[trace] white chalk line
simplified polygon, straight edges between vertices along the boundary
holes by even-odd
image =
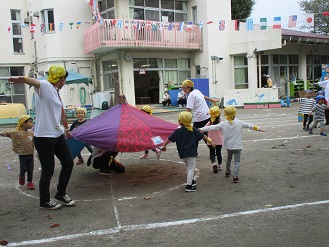
[[[184,225],[206,222],[224,219],[244,216],[251,215],[257,215],[263,213],[267,213],[286,210],[292,210],[307,206],[315,206],[320,205],[329,204],[329,200],[322,200],[324,201],[309,202],[297,204],[268,208],[246,211],[239,212],[208,217],[198,218],[183,220],[162,222],[145,224],[119,226],[107,229],[99,230],[83,233],[73,234],[60,236],[51,238],[47,238],[35,240],[30,240],[19,242],[10,243],[6,246],[14,246],[35,245],[54,242],[66,240],[70,240],[83,237],[109,235],[124,231],[126,232],[131,231],[144,230],[162,228]]]

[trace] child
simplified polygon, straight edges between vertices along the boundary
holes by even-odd
[[[223,137],[222,130],[214,130],[209,132],[208,131],[208,136],[216,146],[214,148],[210,143],[206,143],[210,151],[210,157],[214,173],[218,173],[218,167],[221,172],[222,170],[222,158],[221,151],[223,143]],[[211,117],[211,120],[204,126],[208,126],[218,124],[220,121],[220,110],[218,106],[214,106],[209,109],[209,113]],[[217,156],[218,166],[215,160],[215,156]]]
[[[83,108],[79,108],[76,110],[76,114],[77,118],[72,124],[70,127],[70,131],[71,131],[76,128],[77,128],[86,122],[87,120],[83,119],[85,118],[86,110]],[[78,160],[76,164],[79,165],[84,163],[84,161],[81,155],[81,153],[79,153],[78,156]],[[86,147],[91,154],[93,153],[93,149],[91,145],[90,144],[86,144]]]
[[[163,96],[163,100],[162,102],[163,106],[167,106],[166,105],[170,106],[172,105],[170,96],[168,92],[169,91],[165,91]]]
[[[186,164],[187,178],[186,186],[185,191],[188,192],[196,192],[196,182],[194,178],[194,173],[196,165],[197,147],[196,143],[202,139],[211,143],[212,140],[192,126],[192,113],[185,111],[179,114],[178,118],[178,122],[181,127],[177,128],[167,139],[163,145],[162,150],[166,152],[166,147],[169,142],[176,142],[176,145],[179,156],[184,162]]]
[[[311,109],[312,109],[315,103],[315,101],[311,96],[312,91],[310,90],[305,90],[305,98],[300,98],[300,105],[299,112],[303,114],[303,130],[308,131],[309,131],[309,127],[313,120],[313,115],[308,116]],[[307,121],[307,119],[308,120],[308,124]],[[306,124],[307,123],[307,126]]]
[[[17,130],[7,131],[0,133],[1,136],[8,137],[12,139],[12,150],[19,155],[20,167],[19,184],[24,186],[25,182],[25,173],[27,173],[27,182],[28,180],[27,186],[30,191],[35,189],[34,183],[32,181],[33,177],[34,161],[33,157],[34,155],[34,144],[32,140],[33,136],[33,132],[29,131],[34,126],[32,118],[28,115],[21,115],[18,119],[18,125],[16,129]]]
[[[150,115],[152,115],[152,109],[150,105],[144,105],[141,109],[141,110]],[[151,150],[156,153],[158,159],[159,159],[161,154],[161,150],[158,148],[154,149]],[[146,150],[142,156],[140,156],[140,159],[146,159],[148,158],[149,150]]]
[[[252,125],[254,124],[244,122],[235,118],[236,114],[236,108],[233,106],[227,106],[224,110],[224,114],[228,120],[219,123],[219,124],[208,126],[199,129],[203,132],[214,130],[223,130],[224,140],[224,145],[227,149],[226,173],[225,172],[226,177],[229,177],[231,173],[231,162],[234,154],[234,171],[233,182],[238,184],[239,179],[238,177],[240,164],[240,160],[242,148],[242,132],[243,128],[248,128],[256,131],[265,132],[267,131],[261,130],[258,126]]]
[[[328,136],[327,135],[324,131],[324,126],[325,110],[328,109],[329,109],[327,105],[325,104],[324,103],[325,97],[322,95],[318,95],[316,98],[317,103],[315,104],[309,113],[309,117],[313,112],[314,114],[314,121],[313,125],[309,130],[309,134],[313,134],[313,128],[316,128],[317,124],[320,123],[320,135],[324,136]]]

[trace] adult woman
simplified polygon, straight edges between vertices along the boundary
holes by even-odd
[[[184,92],[188,97],[187,98],[186,111],[194,113],[193,114],[194,119],[193,126],[193,127],[197,128],[201,128],[203,127],[210,121],[209,108],[206,102],[206,100],[213,102],[218,101],[218,99],[212,99],[207,96],[204,96],[199,90],[195,89],[194,88],[194,83],[190,80],[185,80],[182,84],[182,88]]]
[[[10,83],[24,83],[34,87],[36,95],[36,119],[34,131],[34,141],[35,147],[38,153],[41,165],[42,171],[39,183],[40,207],[44,209],[57,209],[63,206],[50,199],[50,194],[49,190],[51,179],[54,173],[55,163],[54,154],[60,161],[62,166],[59,178],[55,199],[61,201],[67,206],[72,206],[76,203],[66,195],[66,191],[67,185],[70,179],[74,163],[68,146],[66,142],[64,132],[68,138],[72,137],[69,128],[59,93],[59,90],[64,86],[68,73],[62,66],[51,66],[49,70],[49,75],[47,80],[39,80],[32,78],[25,77],[13,78],[9,78]]]

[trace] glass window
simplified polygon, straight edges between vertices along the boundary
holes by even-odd
[[[170,9],[174,10],[174,1],[172,0],[161,0],[161,8],[164,9]]]
[[[272,63],[275,64],[279,64],[279,55],[272,55]]]
[[[20,12],[20,10],[11,10],[11,20],[14,21],[21,21]]]
[[[145,16],[146,20],[159,21],[160,19],[159,15],[159,11],[149,10],[145,10]]]
[[[158,67],[157,64],[157,59],[155,58],[149,58],[148,60],[149,68],[157,68]]]
[[[134,68],[144,68],[149,66],[147,66],[148,64],[147,59],[145,58],[134,58],[133,65]]]
[[[308,55],[307,58],[307,63],[308,65],[312,65],[313,63],[313,56],[312,55]]]
[[[129,5],[134,6],[144,6],[144,0],[130,0],[129,3]]]
[[[191,78],[190,71],[179,71],[178,74],[178,85],[180,85],[181,87],[182,82],[187,79],[190,78]]]
[[[13,41],[14,53],[23,53],[23,49],[22,38],[13,38]]]
[[[145,5],[146,7],[150,7],[159,8],[159,1],[157,0],[145,0]]]
[[[12,26],[13,35],[22,35],[21,31],[21,27],[19,23],[13,23]]]
[[[113,8],[114,6],[114,0],[107,0],[107,8]]]
[[[280,55],[280,64],[282,65],[283,64],[287,64],[287,55]]]
[[[189,68],[189,59],[185,58],[187,59],[178,59],[178,68]]]
[[[164,68],[177,68],[177,59],[164,59]]]
[[[178,1],[176,0],[175,3],[175,10],[178,10],[187,11],[187,2],[185,1]]]
[[[106,4],[106,0],[103,0],[99,2],[99,11],[103,11],[107,9]]]
[[[21,103],[25,105],[26,105],[25,90],[25,85],[23,84],[9,84],[7,79],[0,79],[0,102],[9,103]],[[22,67],[0,67],[0,77],[19,76],[23,76],[24,74],[24,68]]]
[[[234,59],[234,65],[245,65],[249,64],[247,62],[247,58],[244,56],[235,56]]]
[[[130,9],[131,11],[130,10],[131,14],[131,18],[133,19],[144,20],[144,9],[132,8],[134,9]]]
[[[262,55],[261,58],[261,64],[268,64],[269,62],[268,55]]]
[[[314,64],[320,64],[321,59],[320,56],[313,56],[314,58]]]
[[[173,22],[174,20],[174,12],[168,11],[162,11],[161,13],[161,17],[164,16],[168,17],[168,22]]]
[[[187,21],[187,14],[183,13],[175,13],[175,20],[173,21],[179,22],[183,22]]]
[[[298,55],[289,55],[289,64],[299,64],[298,59]]]
[[[45,10],[41,11],[42,15],[42,20],[44,25],[43,29],[43,33],[47,33],[54,32],[55,30],[54,15],[54,11],[51,9],[47,9],[49,10]]]

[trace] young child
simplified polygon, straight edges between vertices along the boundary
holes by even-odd
[[[221,172],[222,170],[222,158],[221,151],[223,143],[223,137],[222,130],[215,130],[208,132],[208,136],[216,146],[214,148],[210,143],[206,143],[210,151],[210,157],[214,173],[218,173],[218,168]],[[209,113],[211,117],[211,120],[204,126],[208,126],[218,124],[220,121],[220,110],[218,106],[214,106],[209,109]],[[215,157],[217,157],[218,165],[217,165]]]
[[[234,154],[234,169],[233,182],[238,184],[239,179],[238,177],[240,165],[240,161],[242,148],[242,132],[243,128],[248,128],[256,131],[265,132],[267,131],[261,130],[258,126],[252,125],[254,124],[244,122],[235,118],[236,114],[236,108],[233,106],[227,106],[224,110],[224,114],[226,117],[227,121],[223,121],[218,124],[200,128],[201,131],[204,132],[215,130],[222,130],[224,138],[224,145],[227,149],[226,173],[225,171],[226,177],[229,177],[231,173],[231,161]]]
[[[141,109],[141,110],[150,115],[152,115],[152,109],[150,105],[144,105]],[[154,149],[151,150],[156,153],[158,159],[159,159],[161,154],[161,150],[158,148]],[[142,156],[140,156],[140,159],[146,159],[148,158],[149,150],[146,150]]]
[[[324,103],[325,97],[322,95],[318,95],[316,98],[317,103],[315,104],[309,113],[309,117],[313,112],[314,114],[314,121],[313,125],[309,130],[309,134],[313,134],[313,128],[316,128],[317,124],[320,123],[320,135],[324,136],[328,136],[327,135],[324,131],[324,127],[325,111],[327,109],[329,109],[327,105],[325,104]]]
[[[311,96],[312,91],[310,90],[305,90],[305,98],[300,98],[299,101],[300,103],[299,112],[303,114],[303,130],[308,131],[309,131],[309,127],[313,120],[313,115],[310,115],[309,117],[309,113],[313,107],[315,103],[315,101]]]
[[[162,102],[163,106],[171,106],[172,104],[170,96],[168,92],[169,91],[165,91],[163,96],[163,100]]]
[[[70,127],[70,131],[71,131],[76,128],[77,128],[83,124],[87,121],[85,118],[86,110],[83,108],[79,108],[76,110],[76,114],[77,118],[72,124]],[[76,164],[79,165],[84,163],[84,161],[80,152],[78,155],[78,160]],[[93,153],[93,149],[91,145],[90,144],[86,144],[86,147],[91,154]]]
[[[194,173],[196,165],[197,147],[196,143],[202,139],[211,143],[211,139],[192,126],[192,113],[185,111],[179,114],[178,118],[178,122],[180,127],[175,130],[167,139],[163,144],[162,151],[166,151],[166,147],[169,142],[176,142],[176,145],[179,156],[184,162],[186,164],[187,178],[186,186],[185,191],[188,192],[196,192],[196,182],[194,177]]]
[[[12,138],[12,150],[19,155],[20,167],[19,184],[24,186],[25,182],[25,173],[27,173],[27,182],[28,180],[27,186],[30,191],[35,189],[34,183],[32,181],[33,177],[34,163],[33,155],[34,157],[34,144],[32,140],[33,138],[33,132],[29,131],[34,126],[32,118],[28,115],[21,115],[18,119],[18,125],[16,130],[1,132],[0,135],[6,137]]]

